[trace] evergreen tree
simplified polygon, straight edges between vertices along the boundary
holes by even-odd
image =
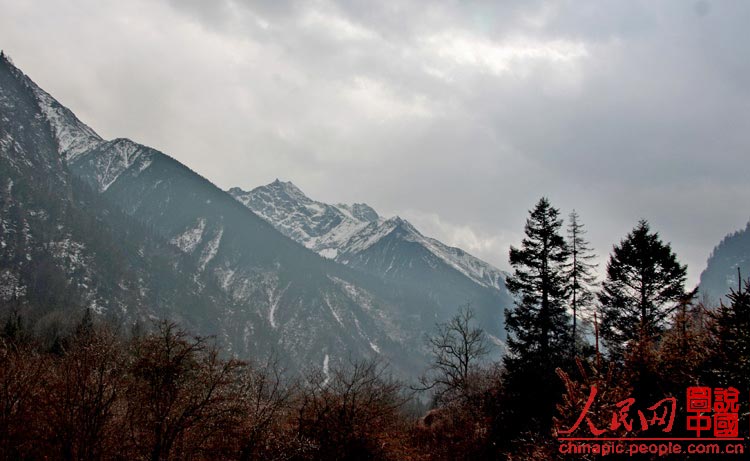
[[[505,309],[506,327],[508,334],[507,344],[510,352],[504,359],[509,408],[508,420],[513,421],[517,430],[538,431],[545,434],[550,427],[556,400],[563,390],[555,374],[555,369],[563,365],[569,356],[570,332],[570,319],[566,309],[567,291],[565,264],[568,254],[564,238],[560,233],[562,224],[558,210],[551,206],[547,198],[542,198],[531,212],[525,227],[525,237],[520,248],[510,247],[510,263],[514,269],[514,274],[506,279],[506,285],[516,299],[515,309]]]
[[[680,264],[668,243],[662,243],[657,232],[652,233],[647,221],[641,220],[620,244],[614,248],[607,266],[607,277],[603,284],[599,297],[603,312],[603,335],[612,357],[620,360],[628,346],[634,342],[651,343],[658,340],[670,316],[679,306],[679,302],[685,295],[686,266]]]
[[[570,255],[566,268],[566,272],[570,293],[569,300],[573,318],[572,335],[572,350],[574,357],[577,353],[578,323],[578,317],[591,308],[595,298],[593,289],[596,282],[596,277],[594,273],[597,264],[590,262],[596,257],[584,236],[586,232],[583,225],[579,220],[579,216],[574,209],[569,215],[569,222],[567,230],[567,244]]]
[[[717,386],[732,386],[739,389],[747,389],[750,385],[750,278],[746,283],[743,291],[741,283],[736,292],[733,288],[728,296],[729,305],[723,303],[712,315],[714,322],[712,326],[712,334],[714,338],[713,356],[709,374]]]

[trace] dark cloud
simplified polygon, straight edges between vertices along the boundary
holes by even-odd
[[[385,213],[405,215],[428,233],[506,268],[507,245],[518,242],[527,211],[543,193],[566,212],[577,208],[599,253],[605,255],[643,216],[672,243],[696,280],[713,245],[748,219],[747,134],[750,128],[750,57],[745,48],[750,41],[749,2],[671,1],[480,2],[364,1],[115,1],[23,2],[0,0],[0,43],[24,70],[106,137],[126,136],[166,151],[225,188],[237,185],[248,188],[279,178],[292,180],[312,197],[328,201],[366,201]]]

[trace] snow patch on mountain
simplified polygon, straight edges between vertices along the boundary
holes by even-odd
[[[0,301],[6,302],[16,298],[23,298],[26,293],[26,286],[21,283],[19,275],[15,272],[9,269],[0,269]]]
[[[328,233],[315,237],[311,237],[305,245],[309,248],[325,256],[322,252],[328,250],[335,250],[336,254],[333,258],[339,255],[339,249],[347,242],[368,226],[368,222],[356,221],[352,219],[343,219],[338,225],[331,229]],[[327,254],[333,254],[333,251],[328,251]]]
[[[92,153],[93,158],[90,159],[93,163],[95,171],[95,177],[99,192],[103,192],[116,182],[119,177],[135,165],[136,175],[142,172],[151,165],[153,158],[153,152],[143,146],[126,139],[121,138],[106,143],[107,145],[105,149],[100,149],[107,154],[105,156],[100,153]]]
[[[323,387],[327,386],[330,381],[331,377],[330,372],[330,364],[329,355],[327,354],[326,353],[323,362],[323,373],[325,377],[324,382],[323,380],[322,387]]]
[[[371,297],[363,290],[353,284],[334,276],[329,276],[328,278],[338,285],[350,299],[359,305],[366,311],[372,310],[372,304]]]
[[[229,288],[232,284],[235,278],[236,270],[231,268],[218,268],[214,271],[217,276],[219,280],[219,284],[221,288],[224,292],[228,292]]]
[[[359,221],[368,222],[377,220],[379,216],[375,210],[366,204],[362,203],[346,204],[339,203],[335,205],[337,209],[352,219]]]
[[[73,113],[61,105],[47,93],[29,80],[30,86],[37,100],[39,108],[52,127],[60,152],[66,160],[70,161],[102,142],[101,138],[89,127],[76,118]]]
[[[199,267],[201,271],[205,270],[206,265],[215,257],[218,251],[224,231],[223,227],[220,227],[218,231],[214,235],[212,239],[207,243],[201,254],[199,261]]]
[[[57,241],[50,242],[44,245],[54,258],[62,262],[68,272],[72,272],[84,270],[87,266],[87,262],[84,257],[85,246],[81,243],[74,241],[70,237]]]
[[[11,151],[15,153],[18,153],[22,151],[21,147],[15,139],[7,132],[0,140],[0,149],[7,151]],[[9,160],[13,160],[12,156]]]
[[[281,290],[278,289],[278,285],[267,291],[268,298],[268,302],[270,307],[268,316],[269,322],[274,329],[278,328],[275,315],[279,306],[279,304],[284,294],[289,287],[291,283],[289,283]]]
[[[329,309],[336,320],[342,327],[346,327],[342,319],[341,315],[336,309],[332,303],[328,295],[324,294],[323,298],[326,305]]]
[[[0,150],[4,155],[6,160],[13,170],[18,171],[22,165],[28,168],[33,168],[33,164],[29,159],[21,145],[7,132],[0,140]],[[2,96],[0,93],[0,108],[2,108]]]
[[[389,234],[400,225],[401,219],[397,217],[386,220],[380,220],[370,223],[358,232],[354,233],[347,239],[342,241],[340,252],[343,254],[352,253],[357,253],[366,250]]]
[[[330,259],[336,259],[336,258],[338,254],[338,250],[334,248],[325,248],[318,253],[325,258]]]
[[[200,218],[195,226],[188,228],[182,233],[172,238],[170,242],[178,247],[183,252],[188,254],[192,253],[201,241],[206,225],[206,221],[204,218]]]

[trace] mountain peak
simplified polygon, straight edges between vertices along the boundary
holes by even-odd
[[[309,201],[310,199],[294,184],[290,181],[282,181],[276,178],[273,182],[265,186],[262,186],[258,189],[263,188],[270,189],[276,191],[282,192],[290,197],[298,200]]]
[[[9,55],[2,50],[0,50],[0,62],[5,62],[6,64],[11,66],[15,68],[15,65],[13,61]]]
[[[424,237],[410,222],[403,218],[398,215],[385,221],[387,225],[392,228],[392,232],[396,232],[400,233],[400,235],[408,240],[420,240],[424,238]]]
[[[21,70],[16,67],[15,64],[9,55],[2,50],[0,50],[0,64],[7,66],[14,76],[24,78],[30,81]]]
[[[387,220],[389,222],[393,224],[394,226],[404,228],[410,230],[416,230],[409,222],[398,215],[395,216]]]

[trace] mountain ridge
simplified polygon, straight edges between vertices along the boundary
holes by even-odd
[[[236,200],[276,227],[279,231],[320,255],[394,283],[410,282],[423,288],[426,295],[446,299],[453,303],[472,303],[487,331],[496,338],[504,337],[502,322],[498,321],[497,306],[511,303],[510,295],[504,286],[506,273],[458,248],[448,246],[437,240],[425,236],[408,221],[399,216],[384,218],[367,204],[328,204],[311,199],[292,183],[277,180],[247,192],[235,186],[228,191]],[[457,296],[448,292],[452,290],[461,294]],[[358,214],[349,213],[356,207]]]
[[[53,333],[70,317],[74,317],[86,308],[115,321],[128,323],[147,322],[152,318],[172,316],[197,332],[203,333],[213,328],[214,309],[223,303],[222,295],[208,286],[198,287],[201,282],[185,277],[183,272],[189,264],[180,254],[162,242],[148,230],[107,203],[84,183],[71,174],[59,152],[60,146],[54,128],[42,110],[38,87],[4,57],[0,58],[0,172],[2,215],[0,228],[0,307],[19,311]],[[157,284],[150,276],[155,273],[163,274]],[[200,304],[203,310],[193,309]]]
[[[325,257],[336,259],[341,255],[365,250],[382,238],[400,227],[414,240],[422,241],[431,251],[453,267],[479,284],[500,290],[504,289],[504,272],[459,248],[446,245],[436,239],[425,236],[408,221],[399,216],[387,218],[382,217],[371,207],[365,203],[357,203],[349,205],[340,203],[332,205],[310,199],[293,182],[284,182],[277,179],[270,184],[257,187],[250,191],[245,191],[238,187],[230,188],[227,192],[286,235]],[[277,215],[269,212],[269,208],[278,210],[279,192],[272,191],[282,191],[288,196],[298,201],[297,210],[303,207],[334,210],[344,217],[335,226],[312,226],[308,223],[293,223],[288,226],[288,221],[305,213],[283,210],[282,219]],[[455,259],[465,257],[464,265]],[[488,277],[483,277],[482,270],[489,273]],[[351,212],[352,207],[359,210],[355,213]],[[365,232],[369,225],[372,230]],[[313,232],[305,231],[313,227]],[[453,259],[447,255],[455,255]]]

